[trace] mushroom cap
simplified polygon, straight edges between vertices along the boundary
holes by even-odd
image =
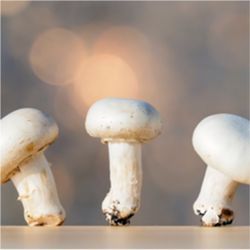
[[[25,108],[14,111],[1,119],[1,128],[0,153],[1,157],[0,162],[1,163],[0,168],[1,183],[7,182],[16,171],[18,171],[17,168],[22,162],[36,153],[43,150],[50,144],[55,140],[58,135],[58,128],[54,120],[50,117],[38,110],[31,108]]]
[[[91,106],[87,114],[85,126],[87,131],[91,136],[96,137],[102,138],[102,141],[106,142],[115,140],[117,141],[121,141],[144,142],[153,139],[161,133],[162,125],[159,113],[154,107],[147,103],[143,101],[135,100],[131,99],[111,98],[107,98],[98,101]]]
[[[239,116],[231,114],[215,114],[217,115],[212,115],[202,120],[195,129],[193,135],[193,144],[194,148],[198,154],[208,166],[212,167],[220,171],[236,181],[241,183],[250,184],[250,124],[249,120]]]

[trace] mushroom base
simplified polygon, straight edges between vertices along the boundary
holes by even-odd
[[[112,197],[111,193],[108,193],[102,204],[102,210],[106,220],[110,225],[115,226],[129,225],[130,223],[130,218],[134,216],[134,214],[138,211],[139,207],[139,200],[136,201],[135,199],[130,200],[126,202],[122,202],[118,200],[112,198]],[[132,205],[132,204],[136,204],[137,205]]]
[[[105,211],[103,212],[106,220],[111,226],[120,226],[129,225],[130,223],[130,218],[133,217],[134,213],[128,214],[127,216],[123,217],[122,217],[120,212],[114,207],[111,211]]]
[[[231,208],[231,203],[236,190],[239,184],[230,178],[216,170],[208,166],[204,178],[199,196],[195,202],[193,206],[194,213],[199,216],[200,216],[202,225],[205,226],[220,226],[230,224],[233,222],[234,217],[234,213]]]
[[[58,226],[63,224],[64,220],[64,215],[48,215],[37,217],[36,218],[31,216],[28,214],[26,215],[25,213],[25,219],[29,225],[30,226]]]
[[[232,223],[234,218],[234,213],[231,209],[227,208],[223,208],[216,212],[216,211],[213,206],[211,206],[208,208],[203,212],[198,208],[195,210],[195,214],[199,216],[200,216],[200,218],[202,226],[209,226],[207,227],[216,226],[223,226],[228,225]],[[204,206],[204,204],[201,204],[201,206]]]
[[[103,202],[102,207],[103,213],[105,216],[106,221],[111,225],[114,226],[118,226],[129,225],[130,223],[130,218],[134,216],[134,214],[138,211],[139,207],[139,201],[131,200],[127,203],[123,203],[124,205],[119,201],[117,200],[113,200],[111,195],[109,192]],[[129,207],[128,205],[131,204],[138,204],[137,206]]]

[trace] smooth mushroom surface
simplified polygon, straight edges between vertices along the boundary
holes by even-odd
[[[111,185],[110,190],[102,204],[102,210],[106,219],[110,225],[125,225],[130,223],[130,218],[139,210],[142,182],[141,153],[141,144],[154,138],[161,133],[162,125],[159,113],[149,104],[143,101],[128,99],[112,98],[108,98],[95,102],[90,108],[87,114],[85,125],[87,131],[91,136],[100,138],[103,143],[108,143],[110,166],[110,181]]]
[[[27,223],[31,226],[36,226],[40,225],[49,226],[53,226],[62,224],[65,218],[65,212],[59,200],[55,182],[53,175],[50,169],[50,164],[44,155],[45,149],[54,142],[58,135],[58,128],[54,120],[40,111],[32,108],[24,108],[13,112],[1,119],[1,134],[0,149],[1,161],[0,168],[1,184],[11,180],[15,186],[19,195],[18,199],[22,202],[24,209],[24,216]]]
[[[217,226],[231,224],[234,218],[234,213],[231,207],[231,204],[237,188],[240,183],[246,184],[250,184],[250,121],[240,116],[229,114],[215,114],[217,115],[212,115],[202,120],[195,129],[193,135],[193,145],[195,150],[201,158],[206,163],[207,168],[199,195],[193,206],[194,212],[201,217],[202,224],[206,226]]]

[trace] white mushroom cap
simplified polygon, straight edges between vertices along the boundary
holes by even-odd
[[[16,171],[21,162],[22,162],[36,153],[43,150],[50,144],[55,140],[58,135],[58,128],[54,120],[38,110],[30,108],[24,108],[15,111],[4,117],[1,121],[1,132],[0,149],[1,163],[0,167],[1,183],[7,182]]]
[[[87,131],[91,136],[101,138],[105,142],[114,140],[129,141],[133,141],[144,142],[152,139],[159,135],[161,131],[162,125],[159,113],[156,109],[149,104],[143,101],[128,99],[112,98],[103,99],[98,101],[92,105],[87,114],[85,127]]]
[[[215,114],[217,115],[212,115],[202,120],[195,129],[193,136],[193,145],[196,151],[206,164],[220,171],[238,182],[243,183],[250,184],[250,125],[249,120],[232,114]]]

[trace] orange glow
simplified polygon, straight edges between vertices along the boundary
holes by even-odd
[[[82,41],[72,32],[65,29],[59,28],[55,28],[47,31],[38,36],[33,45],[30,54],[30,60],[32,68],[35,74],[43,81],[49,84],[56,85],[64,85],[71,84],[73,81],[79,66],[84,61],[86,56],[86,52]]]
[[[99,99],[107,97],[120,97],[137,98],[138,88],[137,78],[135,73],[124,60],[119,57],[113,55],[103,54],[98,55],[94,55],[90,57],[86,64],[84,64],[76,82],[74,88],[76,96],[75,98],[79,98],[86,106],[90,106],[94,102]]]
[[[137,98],[142,99],[151,103],[157,107],[165,107],[177,96],[173,96],[171,92],[179,88],[176,83],[178,80],[174,71],[174,67],[165,44],[163,45],[156,40],[151,43],[151,40],[147,38],[147,36],[134,27],[124,26],[112,26],[101,32],[94,45],[93,48],[94,53],[104,53],[118,56],[124,60],[136,73],[139,92],[138,90]],[[165,95],[165,98],[159,98],[164,91]]]
[[[1,15],[7,16],[11,16],[16,14],[20,12],[26,8],[29,5],[30,1],[28,0],[23,0],[21,1],[1,1]]]
[[[125,26],[114,26],[107,28],[102,32],[101,32],[93,47],[94,54],[105,53],[114,55],[118,56],[124,60],[136,73],[139,92],[138,90],[137,98],[143,99],[148,101],[154,103],[158,102],[159,96],[159,83],[157,79],[159,75],[156,76],[156,67],[158,68],[159,63],[155,57],[154,52],[149,39],[141,32],[133,27]]]

